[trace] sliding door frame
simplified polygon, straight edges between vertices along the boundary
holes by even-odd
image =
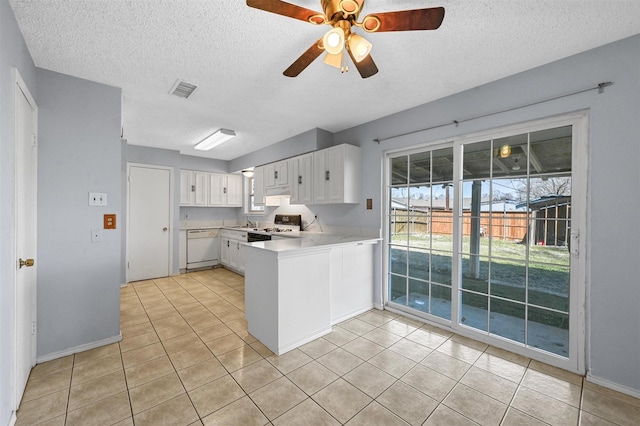
[[[588,215],[589,211],[588,192],[589,177],[588,172],[588,132],[589,112],[584,110],[450,138],[427,142],[417,145],[383,151],[383,233],[384,237],[382,291],[384,309],[397,312],[491,345],[579,374],[584,374],[586,369],[587,339],[587,314],[586,308],[589,286],[589,276],[587,272],[588,253]],[[569,302],[569,354],[567,358],[539,350],[534,350],[507,339],[482,333],[459,323],[461,272],[461,240],[458,236],[462,230],[462,153],[464,145],[489,139],[496,139],[517,134],[538,131],[568,125],[572,125],[572,181],[571,254]],[[389,218],[391,201],[389,189],[391,181],[390,158],[439,149],[452,146],[454,153],[454,192],[453,253],[451,303],[451,321],[409,309],[401,309],[389,304],[389,256],[391,240]]]

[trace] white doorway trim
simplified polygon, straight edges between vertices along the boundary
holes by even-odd
[[[126,273],[126,283],[129,283],[129,270],[130,246],[130,213],[129,209],[130,185],[129,179],[131,171],[131,167],[135,167],[155,169],[166,170],[170,172],[169,195],[170,202],[169,211],[169,255],[167,271],[167,276],[171,276],[173,271],[174,255],[173,242],[174,244],[174,231],[173,227],[174,221],[174,210],[175,206],[174,193],[174,168],[172,167],[161,166],[139,163],[135,163],[127,162],[127,196],[126,239],[126,263],[125,267]]]
[[[37,251],[37,157],[38,107],[25,82],[21,76],[17,68],[13,68],[14,92],[13,96],[14,116],[14,161],[14,198],[12,256],[15,262],[16,267],[13,278],[14,299],[13,304],[14,313],[13,336],[12,384],[13,392],[12,408],[14,412],[18,409],[24,390],[19,369],[24,365],[24,360],[19,363],[19,339],[29,340],[30,349],[28,363],[30,367],[35,366],[37,337],[35,327],[37,315],[36,309],[37,299],[36,293],[37,289],[37,263],[33,265],[33,278],[30,283],[34,286],[28,291],[28,300],[24,302],[28,307],[33,331],[26,339],[18,329],[20,324],[19,316],[23,308],[19,306],[18,286],[22,284],[17,273],[18,263],[18,257],[27,255],[36,257]],[[31,184],[28,190],[33,194],[33,201],[30,205],[28,215],[31,219],[30,232],[32,236],[31,247],[32,253],[20,253],[18,228],[18,222],[25,212],[20,210],[19,192],[25,190],[20,185],[24,182],[23,175],[24,169],[20,166],[19,151],[20,147],[25,143],[25,138],[19,138],[18,126],[22,121],[18,105],[23,97],[32,109],[32,146],[35,151],[33,155],[31,165],[33,174]]]

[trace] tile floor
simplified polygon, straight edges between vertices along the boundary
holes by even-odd
[[[168,278],[133,283],[121,290],[121,342],[40,364],[32,370],[17,417],[17,424],[70,425],[339,425],[543,425],[639,425],[640,400],[585,382],[582,377],[383,311],[373,310],[336,326],[332,333],[277,358],[248,332],[244,314],[244,278],[221,268]]]

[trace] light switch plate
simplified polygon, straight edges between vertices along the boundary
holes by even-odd
[[[102,193],[90,192],[89,195],[89,206],[107,206],[107,193]]]

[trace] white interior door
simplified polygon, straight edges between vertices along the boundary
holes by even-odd
[[[128,281],[136,281],[160,277],[170,276],[171,242],[171,170],[166,168],[138,165],[140,166],[129,165],[129,172],[127,241],[128,245]]]
[[[26,86],[16,71],[15,105],[15,183],[16,205],[15,209],[16,273],[15,293],[16,331],[16,385],[15,408],[19,406],[31,368],[35,365],[36,351],[35,323],[36,317],[36,267],[35,263],[37,236],[37,143],[37,107]]]

